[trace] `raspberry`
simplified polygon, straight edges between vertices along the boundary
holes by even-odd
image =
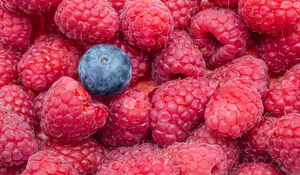
[[[32,25],[29,17],[22,16],[16,13],[11,12],[0,7],[0,22],[1,20],[0,27],[0,47],[3,47],[7,49],[20,50],[24,50],[29,46],[30,42],[30,38],[32,31]]]
[[[132,67],[132,78],[130,84],[133,85],[150,70],[150,59],[148,55],[144,53],[143,52],[143,51],[136,47],[128,44],[122,37],[122,36],[119,35],[112,41],[108,43],[111,44],[121,49],[127,54],[131,61]]]
[[[198,123],[203,116],[205,106],[208,101],[210,96],[213,92],[207,80],[203,79],[195,80],[197,79],[186,78],[188,79],[176,80],[170,81],[159,86],[155,92],[152,98],[152,108],[150,116],[151,127],[152,131],[152,135],[156,143],[163,145],[171,144],[177,141],[184,141],[191,131]]]
[[[183,75],[185,76],[197,78],[203,76],[205,72],[205,63],[202,57],[201,51],[195,46],[191,38],[187,34],[186,32],[182,31],[175,31],[171,36],[166,48],[157,56],[152,66],[153,67],[152,72],[153,79],[160,84],[168,81],[179,75]]]
[[[96,42],[98,43],[110,39],[114,36],[116,32],[119,28],[119,21],[118,16],[115,10],[111,7],[110,3],[106,0],[87,0],[89,1],[81,0],[62,0],[58,7],[54,17],[55,22],[58,26],[62,33],[63,33],[68,37],[72,39],[80,40],[88,42]]]
[[[32,124],[36,123],[36,116],[32,102],[33,98],[30,93],[27,92],[23,87],[18,85],[12,84],[13,85],[9,85],[3,86],[0,90],[0,106],[4,106],[8,110],[24,117],[26,121],[30,122]]]
[[[47,94],[46,90],[45,92],[42,92],[38,94],[39,95],[35,97],[33,101],[34,110],[35,110],[37,118],[40,120],[42,115],[42,110],[44,101]]]
[[[272,123],[272,128],[268,135],[268,146],[269,152],[273,158],[282,168],[287,174],[291,174],[295,175],[300,173],[300,132],[299,134],[300,126],[300,114],[292,113],[283,118],[277,120]]]
[[[120,18],[122,22],[122,30],[124,35],[127,39],[130,44],[134,45],[150,50],[164,45],[167,41],[174,27],[174,21],[172,17],[168,8],[159,0],[126,0]]]
[[[168,158],[174,159],[175,165],[180,167],[180,175],[206,175],[211,174],[226,175],[228,171],[228,165],[226,155],[222,149],[222,148],[217,145],[212,145],[204,143],[176,143],[171,145],[164,150],[164,155]]]
[[[282,175],[284,174],[273,165],[269,163],[255,162],[252,163],[246,163],[240,164],[237,168],[237,169],[234,174],[235,175]]]
[[[7,166],[16,166],[21,165],[26,162],[29,157],[37,151],[37,145],[33,130],[32,130],[30,125],[20,116],[16,114],[12,113],[5,113],[0,115],[0,167]]]
[[[205,120],[207,125],[211,130],[216,132],[220,135],[229,138],[235,139],[243,135],[244,133],[252,128],[261,120],[263,112],[263,106],[260,94],[258,92],[252,83],[246,80],[242,79],[235,79],[226,83],[213,94],[210,100],[207,105],[205,113]]]
[[[298,26],[283,34],[279,36],[265,36],[261,42],[259,55],[266,63],[271,73],[275,75],[281,75],[283,74],[292,67],[299,63],[300,63],[300,48],[299,44],[300,40],[300,23]]]
[[[56,152],[50,151],[46,150],[48,151],[40,151],[30,157],[26,166],[26,168],[21,175],[42,175],[40,174],[47,175],[79,175],[71,166],[70,164],[65,161],[65,160],[60,158]]]
[[[88,174],[92,174],[96,172],[98,167],[102,162],[104,158],[104,149],[96,142],[92,140],[84,140],[86,141],[71,143],[57,143],[53,145],[49,150],[54,151],[59,154],[57,156],[65,160],[75,169],[82,175]]]
[[[72,77],[77,77],[77,68],[79,60],[79,55],[75,47],[68,41],[60,37],[52,35],[40,41],[39,41],[31,46],[29,50],[24,54],[18,66],[18,70],[23,82],[24,86],[28,88],[33,90],[40,91],[44,90],[51,86],[57,79],[64,75]]]
[[[192,16],[199,11],[199,6],[198,0],[162,0],[162,1],[168,8],[174,20],[174,28],[179,29],[187,27],[190,23]]]
[[[243,19],[246,23],[253,31],[258,32],[269,34],[276,34],[280,35],[284,30],[288,30],[295,26],[299,22],[300,16],[300,2],[297,0],[244,0],[240,0],[238,7],[239,12]]]
[[[246,46],[249,33],[244,23],[239,17],[233,10],[217,8],[212,8],[201,11],[193,17],[191,24],[191,33],[199,48],[202,51],[204,59],[206,60],[208,66],[214,68],[218,67],[232,60],[236,57],[242,54],[246,51]]]
[[[123,146],[136,144],[143,140],[147,135],[149,127],[149,117],[151,109],[151,105],[147,96],[143,92],[134,89],[130,89],[114,99],[110,107],[110,115],[105,126],[100,130],[98,136],[106,146],[107,145],[114,147],[119,146]]]
[[[207,75],[207,78],[213,81],[220,86],[230,80],[237,78],[241,78],[246,79],[252,81],[259,92],[262,96],[265,95],[266,92],[269,86],[268,69],[264,61],[261,60],[249,55],[248,55],[235,59],[231,62],[223,66],[216,69],[212,72]]]
[[[83,87],[80,83],[68,77],[64,76],[54,83],[48,91],[46,98],[45,97],[42,113],[41,127],[46,134],[55,139],[66,141],[70,140],[77,141],[82,140],[88,137],[94,133],[99,129],[105,125],[106,119],[108,115],[107,108],[102,104],[91,103],[91,98],[87,91]]]
[[[16,66],[19,60],[19,58],[14,52],[7,50],[4,49],[0,47],[0,88],[3,86],[16,82],[17,82],[18,76],[18,74]]]
[[[239,0],[207,0],[210,2],[218,5],[222,7],[227,7],[234,8],[238,7],[238,4]]]
[[[280,117],[291,112],[300,112],[300,63],[292,68],[277,82],[268,90],[265,98],[264,103],[266,111],[270,112],[274,117]]]
[[[238,160],[240,155],[240,151],[238,147],[235,142],[228,140],[222,139],[224,138],[219,137],[207,129],[206,125],[200,125],[193,135],[188,138],[189,143],[190,142],[205,143],[215,145],[219,145],[224,151],[227,157],[227,159],[229,170],[231,170]]]

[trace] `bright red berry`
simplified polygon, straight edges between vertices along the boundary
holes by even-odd
[[[17,82],[18,79],[17,64],[20,58],[17,55],[17,54],[11,51],[4,49],[0,47],[0,88],[5,85],[10,84]]]
[[[234,175],[283,175],[283,173],[272,164],[268,163],[258,162],[254,162],[250,163],[244,163],[239,165],[234,173]]]

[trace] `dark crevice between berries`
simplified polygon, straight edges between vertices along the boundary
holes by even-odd
[[[208,38],[212,41],[213,45],[215,51],[219,48],[223,46],[224,44],[219,41],[213,34],[209,33],[206,34]]]
[[[180,74],[172,74],[170,75],[171,79],[172,80],[183,79],[189,77],[187,75],[179,73]]]

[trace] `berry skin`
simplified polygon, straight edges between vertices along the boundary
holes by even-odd
[[[249,34],[247,29],[244,23],[234,11],[229,9],[212,8],[201,11],[193,17],[190,28],[192,36],[196,42],[198,47],[202,51],[204,59],[209,67],[214,68],[218,67],[232,60],[236,57],[245,53],[246,49],[247,41]]]
[[[78,70],[80,79],[83,84],[88,91],[92,94],[101,98],[105,98],[115,96],[125,90],[128,86],[131,80],[132,76],[132,65],[130,59],[126,53],[120,49],[111,45],[102,44],[96,45],[89,49],[82,57],[79,64]]]
[[[14,13],[0,7],[0,22],[1,20],[0,27],[0,47],[2,47],[6,49],[18,50],[19,51],[24,50],[29,46],[30,42],[30,38],[32,31],[32,25],[30,19],[30,18],[22,16],[16,13]]]
[[[238,4],[239,0],[207,0],[210,2],[218,5],[222,7],[227,7],[234,8],[238,7]]]
[[[92,174],[96,172],[98,167],[102,162],[104,159],[104,150],[96,141],[90,140],[89,139],[81,142],[68,143],[64,144],[65,143],[57,143],[53,144],[51,148],[49,150],[56,152],[58,157],[63,159],[69,163],[73,168],[77,170],[77,172],[81,174],[81,175]]]
[[[188,142],[205,143],[213,145],[219,145],[224,151],[227,157],[227,159],[229,170],[231,170],[237,162],[239,158],[240,154],[240,151],[238,147],[234,141],[227,140],[223,138],[219,137],[207,129],[206,125],[200,125],[193,135],[188,138]]]
[[[149,116],[152,107],[147,96],[142,92],[138,90],[133,89],[129,89],[123,93],[119,96],[115,98],[110,106],[110,115],[105,126],[99,131],[98,138],[106,145],[113,147],[120,146],[124,146],[136,144],[140,142],[147,136],[150,122]]]
[[[274,84],[267,92],[264,102],[265,107],[266,111],[270,112],[274,117],[280,117],[291,112],[300,112],[300,64],[298,64],[292,68],[287,72],[286,72],[284,76],[279,79],[279,81]]]
[[[253,162],[251,163],[246,163],[240,164],[237,168],[237,169],[234,173],[234,175],[285,175],[273,165],[269,163],[257,162]]]
[[[283,118],[278,119],[271,124],[272,129],[268,132],[268,146],[269,152],[273,158],[281,167],[287,174],[296,175],[300,173],[300,132],[299,134],[300,126],[300,114],[295,113],[291,113]]]
[[[157,48],[164,45],[167,41],[174,27],[174,21],[168,8],[159,0],[126,0],[120,18],[122,22],[122,30],[125,37],[129,43],[145,49],[150,50]]]
[[[0,46],[0,88],[3,86],[17,82],[18,78],[17,66],[16,66],[20,58],[13,52],[2,48]]]
[[[240,0],[238,5],[238,9],[239,13],[242,17],[245,22],[249,27],[251,29],[256,32],[281,35],[282,31],[289,30],[293,27],[299,22],[300,18],[300,2],[297,0],[244,0]]]
[[[190,77],[196,78],[204,76],[205,72],[205,63],[202,57],[201,51],[196,47],[191,39],[186,32],[182,31],[176,31],[171,34],[169,42],[167,44],[166,48],[164,48],[160,54],[156,57],[152,66],[152,76],[155,81],[159,84],[166,82],[172,79],[178,75],[182,75]]]
[[[217,145],[212,145],[204,143],[174,143],[166,148],[164,151],[164,154],[167,159],[173,159],[176,166],[179,166],[181,175],[207,175],[214,174],[223,175],[227,175],[228,169],[228,165],[226,155],[222,148]]]
[[[92,103],[91,98],[87,91],[83,87],[80,83],[68,77],[62,77],[52,85],[52,86],[48,91],[46,98],[45,97],[42,113],[41,128],[47,135],[51,137],[62,141],[66,141],[70,140],[75,141],[79,141],[89,137],[89,136],[93,134],[99,129],[104,126],[108,113],[107,108],[103,104],[99,103]]]
[[[7,166],[17,166],[21,165],[26,162],[29,157],[37,151],[37,145],[35,137],[34,132],[29,124],[25,121],[23,117],[13,113],[9,112],[0,114],[0,167]]]
[[[77,68],[79,60],[79,54],[74,46],[68,41],[60,37],[56,36],[50,36],[46,38],[39,41],[31,46],[29,50],[25,53],[19,63],[18,67],[18,71],[21,77],[24,86],[30,89],[38,91],[42,91],[48,88],[57,80],[61,77],[64,76],[77,77]]]
[[[162,1],[168,8],[174,20],[174,28],[177,29],[181,29],[187,27],[190,23],[190,21],[193,15],[199,11],[199,6],[198,0],[162,0]]]
[[[22,175],[42,175],[40,174],[47,175],[80,175],[72,167],[69,163],[59,157],[58,154],[52,151],[47,150],[45,151],[40,151],[30,157],[26,166],[25,172],[24,170],[21,174]]]
[[[152,108],[150,116],[151,127],[152,131],[152,135],[156,143],[163,145],[168,145],[173,143],[177,141],[184,141],[194,127],[198,124],[200,120],[203,116],[205,106],[214,90],[209,86],[209,82],[205,79],[201,79],[197,80],[196,79],[186,78],[186,79],[170,81],[161,85],[156,89],[152,98]]]
[[[269,86],[269,82],[268,69],[264,61],[261,60],[249,55],[248,55],[235,59],[229,63],[216,69],[207,75],[207,78],[216,83],[217,86],[221,86],[228,81],[237,78],[242,78],[253,82],[255,86],[261,95],[264,96]]]
[[[266,63],[271,73],[275,75],[281,75],[283,74],[292,67],[300,63],[300,48],[299,44],[300,40],[300,24],[294,28],[285,33],[280,35],[281,36],[265,36],[261,42],[259,55]]]
[[[43,104],[46,96],[47,94],[46,90],[45,92],[42,92],[37,95],[34,99],[33,102],[34,110],[36,113],[37,118],[40,120],[42,115]]]
[[[81,40],[87,42],[94,42],[98,43],[112,38],[115,34],[119,28],[119,21],[117,13],[111,6],[111,4],[106,0],[87,0],[89,1],[81,0],[62,0],[57,9],[54,18],[55,22],[61,31],[63,33],[69,38],[77,40]]]
[[[12,84],[13,85],[9,85],[3,86],[0,90],[0,106],[3,106],[8,110],[24,117],[26,121],[30,122],[32,124],[36,123],[36,115],[34,109],[33,102],[33,98],[30,93],[26,91],[23,87],[18,85]]]
[[[261,120],[264,108],[262,102],[261,97],[254,85],[250,82],[246,80],[242,79],[235,79],[226,83],[213,94],[208,103],[206,107],[205,114],[205,118],[206,124],[210,130],[216,132],[220,135],[228,138],[235,139],[243,135],[244,133],[252,128]]]

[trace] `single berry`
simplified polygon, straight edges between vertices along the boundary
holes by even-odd
[[[256,32],[281,35],[282,31],[288,31],[298,23],[300,19],[300,2],[297,0],[244,0],[240,0],[238,5],[238,9],[239,13],[242,17],[245,22],[249,27],[251,29]]]
[[[298,64],[292,68],[282,77],[268,90],[266,96],[264,100],[265,109],[272,114],[272,116],[276,117],[280,117],[291,112],[300,112],[300,64]]]
[[[155,90],[151,101],[153,106],[151,111],[150,118],[152,133],[155,142],[161,145],[166,145],[171,144],[177,141],[184,141],[191,132],[203,117],[205,106],[214,90],[209,86],[209,82],[205,79],[196,79],[186,78],[186,79],[170,81],[161,85]]]
[[[280,170],[276,168],[273,164],[260,162],[254,162],[250,163],[244,163],[239,165],[234,173],[234,175],[284,175]]]
[[[77,75],[77,68],[79,60],[79,54],[74,46],[68,41],[58,36],[53,36],[51,35],[39,41],[32,45],[28,51],[23,55],[18,65],[18,71],[21,77],[23,85],[29,89],[40,91],[46,90],[48,88],[58,79],[63,76],[69,76],[75,78]]]
[[[215,91],[211,98],[206,107],[205,114],[205,121],[209,129],[215,132],[224,137],[235,139],[243,135],[247,131],[251,129],[261,120],[264,108],[260,95],[255,87],[251,82],[244,79],[236,79],[226,82],[222,87]]]
[[[39,93],[34,99],[33,102],[34,109],[36,113],[37,118],[40,120],[42,115],[42,111],[44,103],[45,97],[46,99],[47,91]]]
[[[0,88],[3,86],[17,82],[18,80],[17,64],[20,58],[17,55],[17,54],[11,51],[4,49],[0,47]]]
[[[161,53],[157,55],[152,66],[152,76],[155,81],[160,84],[168,81],[175,78],[175,79],[179,76],[184,76],[196,78],[204,76],[205,72],[205,63],[202,57],[202,53],[194,44],[192,40],[185,31],[176,31],[170,35],[170,39],[167,44],[166,48],[163,49]]]
[[[299,47],[300,39],[300,24],[294,28],[285,33],[280,35],[281,36],[265,36],[262,40],[260,45],[259,54],[260,58],[262,58],[266,63],[271,73],[275,75],[281,75],[283,74],[292,67],[300,63],[300,45]]]
[[[130,59],[127,54],[120,49],[111,45],[102,44],[96,45],[89,49],[82,57],[79,64],[78,70],[80,79],[83,84],[88,91],[93,95],[97,96],[101,98],[105,98],[117,95],[126,89],[130,82],[132,77],[132,65]]]
[[[225,63],[229,62],[238,56],[242,55],[246,51],[247,41],[249,35],[247,27],[245,25],[238,15],[233,10],[227,9],[216,8],[212,8],[201,11],[193,17],[190,29],[192,36],[196,42],[198,47],[202,52],[208,66],[212,68],[215,68],[225,64]]]
[[[210,2],[219,5],[217,6],[225,7],[234,8],[238,7],[238,4],[239,0],[207,0]]]
[[[81,0],[62,0],[57,9],[54,18],[55,22],[59,28],[61,32],[65,34],[68,38],[90,42],[96,42],[98,43],[112,38],[115,34],[119,28],[119,20],[117,12],[111,6],[110,2],[107,0],[87,0],[89,1]]]
[[[164,45],[167,41],[174,27],[174,21],[169,9],[159,0],[126,0],[120,18],[122,22],[122,30],[124,35],[130,44],[149,50],[157,48]]]
[[[103,104],[99,103],[92,103],[90,95],[88,93],[79,82],[68,77],[62,77],[52,85],[47,94],[44,101],[44,105],[42,111],[41,128],[47,135],[51,137],[62,141],[66,141],[70,140],[75,141],[79,141],[89,137],[89,136],[93,134],[99,129],[104,126],[108,113],[107,108]]]

